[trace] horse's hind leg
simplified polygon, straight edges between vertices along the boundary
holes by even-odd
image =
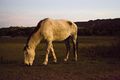
[[[70,39],[69,41],[70,37],[66,39],[65,42],[66,48],[67,50],[66,55],[64,59],[64,61],[67,61],[69,57],[70,51]]]
[[[73,47],[73,52],[74,50],[73,54],[74,52],[75,61],[77,61],[77,45],[78,47],[77,42],[77,35],[75,35],[72,37]]]

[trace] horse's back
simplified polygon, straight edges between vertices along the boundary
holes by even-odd
[[[41,30],[42,33],[45,38],[46,39],[51,38],[49,39],[60,41],[65,39],[71,35],[73,35],[77,33],[77,28],[76,24],[70,21],[66,20],[57,20],[49,19],[50,18],[47,19],[42,23]]]

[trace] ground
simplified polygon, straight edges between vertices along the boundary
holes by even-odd
[[[78,38],[79,42],[78,50],[79,48],[78,55],[78,62],[74,62],[73,59],[72,49],[71,52],[70,58],[68,62],[64,62],[63,60],[65,55],[65,48],[64,43],[60,43],[56,42],[54,44],[55,51],[58,59],[58,63],[54,64],[52,61],[52,57],[50,54],[48,66],[45,66],[41,65],[44,59],[45,47],[46,49],[45,43],[43,42],[39,45],[37,46],[35,60],[33,66],[30,67],[26,66],[23,65],[23,48],[25,44],[26,40],[26,38],[20,37],[11,38],[9,37],[0,38],[0,80],[9,80],[7,79],[14,80],[58,80],[120,80],[120,65],[119,52],[116,48],[116,45],[118,45],[120,39],[117,37],[110,37],[98,36],[100,37],[92,36],[86,36],[88,37],[83,36]]]

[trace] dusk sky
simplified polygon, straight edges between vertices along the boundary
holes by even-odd
[[[39,21],[40,20],[49,17],[49,18],[58,19],[67,19],[75,22],[76,21],[85,21],[99,19],[119,18],[120,18],[120,0],[0,0],[0,27],[18,26],[36,26]]]

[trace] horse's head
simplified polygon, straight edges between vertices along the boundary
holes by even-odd
[[[29,65],[27,66],[32,66],[34,59],[35,54],[35,50],[29,47],[30,46],[25,46],[24,51],[24,64]]]

